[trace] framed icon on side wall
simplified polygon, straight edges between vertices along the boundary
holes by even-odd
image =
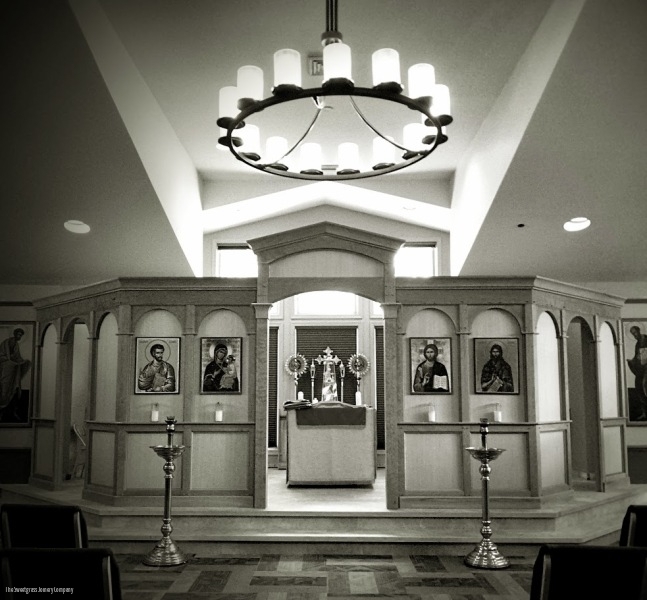
[[[627,383],[628,425],[647,425],[647,319],[622,319],[623,337],[624,335],[625,377]]]
[[[201,394],[242,394],[241,386],[242,374],[242,337],[210,337],[201,339]]]
[[[180,338],[170,337],[153,338],[149,337],[138,337],[136,341],[136,361],[135,394],[174,394],[179,393],[180,361]]]
[[[475,393],[480,394],[519,394],[519,338],[474,338],[474,371]]]
[[[0,321],[0,426],[28,426],[30,421],[32,399],[34,386],[35,330],[35,322],[25,321]]]
[[[452,371],[451,338],[424,337],[426,338],[410,338],[410,361],[411,387],[410,394],[449,394],[452,390]]]

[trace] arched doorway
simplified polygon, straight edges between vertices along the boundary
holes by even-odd
[[[268,438],[270,457],[267,474],[268,485],[267,508],[279,510],[286,506],[295,511],[327,510],[355,510],[359,511],[382,510],[386,507],[385,475],[384,388],[383,384],[384,350],[384,320],[380,305],[372,300],[352,293],[332,290],[321,290],[292,295],[276,302],[270,312],[269,325],[269,371]],[[315,359],[324,357],[328,348],[338,360],[335,367],[337,400],[355,406],[358,382],[347,366],[351,356],[358,353],[366,356],[370,364],[369,371],[360,381],[361,393],[360,402],[374,412],[376,423],[374,440],[376,472],[375,482],[370,485],[325,484],[321,485],[288,485],[287,477],[288,461],[288,415],[283,403],[296,399],[298,394],[311,401],[313,396],[321,401],[323,364]],[[308,368],[296,381],[286,366],[287,358],[297,353],[306,359]],[[333,453],[343,453],[348,449],[331,447],[326,450]],[[347,460],[355,460],[359,457],[348,456]]]

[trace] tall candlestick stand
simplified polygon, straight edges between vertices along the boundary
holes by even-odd
[[[340,399],[343,404],[344,401],[344,388],[345,368],[343,362],[341,362],[339,366],[340,371],[341,393]]]
[[[310,365],[311,385],[311,402],[314,403],[314,385],[316,369],[314,359],[312,359],[311,366]]]
[[[482,525],[481,530],[482,540],[469,555],[465,557],[464,561],[467,566],[487,569],[500,569],[509,567],[509,560],[500,554],[496,546],[490,539],[492,535],[491,521],[489,515],[489,482],[491,470],[489,463],[499,457],[504,449],[487,447],[488,419],[480,419],[480,431],[482,444],[481,448],[470,447],[466,448],[470,455],[481,462],[479,470],[482,483]]]
[[[174,459],[180,457],[186,447],[173,445],[173,437],[177,420],[172,416],[166,418],[167,445],[150,446],[157,455],[164,459],[165,463],[163,467],[165,475],[165,495],[163,523],[161,529],[163,537],[142,561],[144,565],[157,566],[173,566],[187,562],[186,556],[171,539],[170,535],[172,531],[171,520],[171,501],[173,473],[175,469]]]

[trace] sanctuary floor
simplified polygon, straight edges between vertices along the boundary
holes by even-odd
[[[191,555],[187,563],[174,567],[149,567],[141,563],[143,556],[138,554],[117,554],[124,600],[343,600],[375,598],[389,598],[393,600],[528,600],[535,552],[531,550],[526,554],[506,555],[511,564],[510,568],[499,570],[472,569],[464,565],[462,556],[451,555],[387,554],[361,555],[337,554],[293,554],[288,551],[280,554],[242,553],[227,556],[219,555],[210,556],[208,546],[203,546],[199,555]],[[218,545],[213,544],[214,553]]]
[[[268,492],[267,497],[267,510],[286,510],[294,512],[307,511],[320,511],[369,512],[386,511],[386,485],[385,480],[386,472],[384,468],[377,469],[376,481],[373,485],[363,486],[286,486],[286,471],[272,468],[267,471]]]

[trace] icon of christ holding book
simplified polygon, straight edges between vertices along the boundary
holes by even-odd
[[[438,347],[434,344],[426,344],[423,353],[426,359],[416,367],[413,385],[414,392],[449,392],[449,387],[447,368],[442,363],[437,360],[438,354]]]

